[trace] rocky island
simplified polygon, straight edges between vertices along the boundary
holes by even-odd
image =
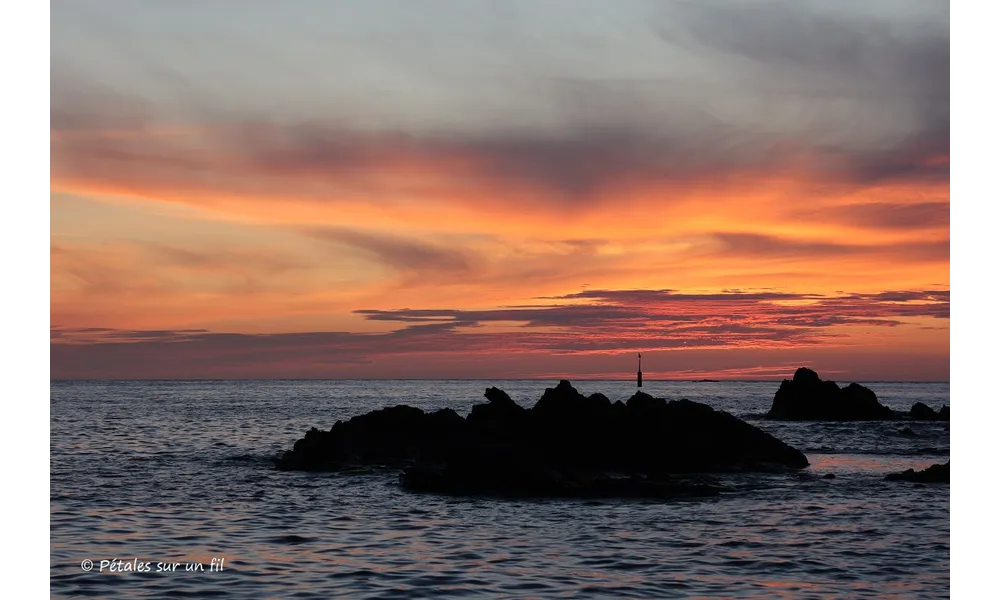
[[[911,420],[934,421],[946,421],[950,420],[950,411],[947,405],[943,406],[939,411],[934,411],[934,409],[922,402],[916,402],[909,412],[908,415]]]
[[[904,481],[918,483],[950,483],[950,462],[943,464],[934,464],[923,470],[917,471],[911,468],[899,473],[891,473],[886,476],[884,480],[891,481]]]
[[[795,372],[792,379],[782,381],[774,397],[771,407],[766,416],[777,420],[800,421],[859,421],[896,420],[949,421],[951,412],[946,404],[938,412],[922,402],[916,402],[908,413],[897,412],[880,403],[875,393],[867,387],[854,383],[842,388],[835,381],[821,380],[817,372],[805,367],[800,367]]]
[[[796,371],[792,379],[783,381],[775,394],[770,411],[766,414],[770,418],[785,420],[835,420],[842,421],[865,420],[885,420],[897,418],[893,411],[879,402],[874,392],[868,388],[855,383],[842,388],[833,381],[823,381],[815,371],[801,366]]]
[[[547,390],[532,408],[523,408],[497,387],[485,390],[487,403],[476,405],[466,418],[449,409],[427,412],[408,406],[393,406],[335,423],[329,431],[311,429],[275,462],[280,470],[335,471],[362,466],[401,469],[400,482],[406,489],[453,494],[565,497],[666,497],[716,494],[725,489],[704,475],[711,473],[805,468],[809,462],[800,451],[732,415],[690,400],[663,400],[638,391],[626,402],[611,402],[603,394],[583,395],[566,380]]]

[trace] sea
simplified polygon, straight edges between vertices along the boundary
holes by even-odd
[[[396,472],[365,471],[348,474],[280,472],[272,461],[312,427],[328,429],[336,422],[383,407],[406,403],[429,411],[449,406],[464,415],[495,385],[526,407],[557,381],[178,381],[52,382],[50,388],[50,593],[53,598],[625,598],[947,598],[949,594],[949,486],[884,481],[885,474],[950,461],[948,422],[777,422],[764,418],[779,382],[646,381],[642,390],[667,399],[688,398],[736,415],[806,453],[811,466],[801,472],[720,476],[733,490],[715,498],[667,500],[513,500],[451,497],[403,491]],[[949,403],[949,383],[863,382],[890,408],[906,411],[918,400],[936,408]],[[635,381],[574,381],[582,394],[601,392],[615,402],[635,393]]]

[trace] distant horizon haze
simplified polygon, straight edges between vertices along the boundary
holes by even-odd
[[[562,380],[585,382],[589,381],[600,382],[629,382],[634,380],[612,378],[578,377],[563,377],[495,378],[472,377],[468,378],[302,378],[240,378],[162,379],[128,378],[112,379],[50,379],[50,382],[93,382],[112,383],[117,381],[124,382],[191,382],[236,381],[258,382],[265,381],[384,381],[389,382],[412,381],[470,381],[494,382],[513,381],[522,382],[526,381],[555,382]],[[765,382],[780,383],[783,379],[768,378],[752,379],[720,378],[716,379],[703,378],[699,379],[667,378],[656,378],[646,379],[644,374],[645,382],[741,382]],[[950,380],[857,380],[858,383],[950,383]]]

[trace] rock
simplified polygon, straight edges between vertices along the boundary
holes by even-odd
[[[484,396],[489,400],[489,404],[474,406],[468,420],[469,426],[476,429],[494,431],[501,431],[507,428],[515,427],[519,420],[523,419],[527,410],[517,404],[503,391],[495,387],[486,389]]]
[[[626,402],[626,407],[631,410],[641,413],[652,415],[666,406],[666,400],[655,398],[644,392],[638,391]]]
[[[943,464],[934,464],[927,468],[921,471],[916,471],[912,468],[899,473],[890,473],[884,479],[891,481],[904,481],[920,483],[950,483],[950,462]]]
[[[930,407],[922,402],[918,402],[913,405],[908,414],[911,419],[916,420],[938,420],[938,414]]]
[[[824,475],[823,474],[822,479],[835,479],[836,477],[836,475],[832,473],[828,473]]]
[[[346,422],[339,421],[327,432],[312,429],[275,463],[279,469],[313,471],[337,470],[346,466],[373,465],[401,466],[417,458],[442,455],[459,435],[467,431],[467,421],[452,410],[447,408],[429,414],[417,408],[401,405],[375,411],[353,418]]]
[[[818,385],[822,383],[821,379],[815,371],[805,367],[799,367],[793,375],[793,382],[805,385]]]
[[[908,427],[904,427],[904,428],[898,431],[898,434],[902,436],[909,437],[915,437],[916,435],[914,431],[910,428]]]
[[[911,408],[907,415],[911,420],[934,421],[948,421],[950,416],[949,406],[943,405],[940,410],[936,412],[933,408],[922,402],[917,402]]]
[[[583,396],[567,380],[561,380],[556,388],[547,388],[540,399],[531,410],[532,416],[536,421],[543,424],[582,425],[596,425],[601,420],[610,416],[611,402],[602,394],[594,394],[588,397]]]
[[[873,391],[854,382],[842,389],[834,381],[822,381],[817,373],[807,368],[803,367],[796,370],[792,380],[784,380],[777,390],[767,417],[782,420],[824,420],[843,421],[866,420],[883,420],[895,418],[892,410],[880,403]]]
[[[601,496],[665,497],[719,492],[704,482],[677,479],[682,474],[757,470],[800,469],[809,465],[804,454],[730,414],[688,400],[666,401],[638,391],[627,403],[611,402],[602,394],[583,396],[566,380],[547,390],[530,410],[517,405],[502,391],[491,387],[485,395],[489,403],[475,406],[467,419],[447,410],[428,413],[406,406],[383,409],[337,423],[330,431],[311,430],[275,463],[282,470],[341,470],[367,465],[403,469],[402,486],[415,490],[462,494],[493,494],[596,497]]]
[[[554,498],[665,498],[718,496],[721,492],[732,491],[712,480],[669,475],[652,478],[639,475],[617,476],[611,474],[563,471],[547,469],[523,463],[501,463],[488,466],[452,462],[444,465],[416,465],[408,468],[400,474],[400,485],[412,491],[459,495],[489,496],[507,498],[541,497]]]

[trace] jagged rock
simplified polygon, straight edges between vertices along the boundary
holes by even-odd
[[[792,380],[784,380],[777,390],[767,417],[784,420],[833,420],[842,421],[865,420],[883,420],[895,418],[892,410],[880,403],[873,391],[854,382],[842,389],[833,381],[822,381],[817,373],[807,368],[803,367],[796,370]]]
[[[501,389],[494,387],[487,389],[484,395],[490,402],[474,406],[468,419],[468,425],[473,428],[494,431],[501,431],[507,428],[516,427],[519,420],[523,418],[527,410],[517,404]]]
[[[419,409],[402,405],[374,411],[353,418],[346,422],[339,421],[327,432],[313,428],[277,461],[277,467],[286,470],[323,471],[336,470],[348,466],[370,465],[401,466],[418,458],[441,457],[467,427],[466,420],[451,409],[446,408],[432,413],[426,413]]]
[[[910,428],[908,427],[904,427],[904,428],[898,431],[898,434],[905,437],[915,437],[916,435],[914,431]]]
[[[380,465],[405,469],[401,481],[405,487],[454,493],[496,494],[508,489],[512,494],[573,496],[636,495],[656,497],[712,491],[676,480],[676,474],[750,470],[797,469],[809,466],[805,455],[765,432],[729,414],[699,403],[683,400],[668,402],[638,391],[627,403],[611,402],[601,394],[583,396],[567,380],[548,390],[531,410],[518,405],[496,387],[485,391],[489,404],[475,406],[467,419],[447,410],[428,413],[400,405],[339,422],[328,432],[312,429],[275,463],[281,470],[338,470],[360,465]]]
[[[654,414],[659,410],[666,406],[666,400],[655,398],[644,392],[638,391],[626,402],[626,407],[631,410],[641,413],[650,414]]]
[[[890,473],[884,479],[891,481],[904,481],[920,483],[950,483],[950,462],[943,464],[934,464],[927,468],[921,471],[916,471],[912,468],[899,473]]]
[[[922,402],[918,402],[914,404],[909,412],[909,418],[916,420],[938,420],[938,414],[930,407]]]
[[[943,406],[938,413],[934,409],[922,402],[916,402],[911,408],[907,416],[913,420],[931,421],[940,420],[949,421],[949,410],[948,406]]]
[[[554,388],[547,388],[540,399],[531,410],[532,419],[540,426],[565,427],[592,427],[600,424],[600,420],[610,415],[611,404],[608,398],[601,394],[594,394],[588,397],[580,393],[567,380],[563,380]]]

